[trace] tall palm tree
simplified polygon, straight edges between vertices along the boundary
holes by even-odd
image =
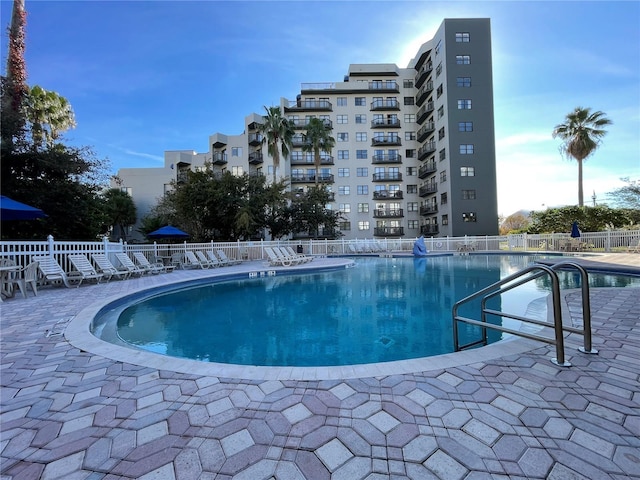
[[[32,139],[36,148],[46,145],[51,146],[61,133],[76,126],[75,117],[73,110],[69,102],[63,97],[52,91],[48,91],[37,85],[30,89],[27,99],[26,117],[31,124]]]
[[[561,152],[566,156],[575,159],[578,163],[578,179],[579,187],[578,194],[580,207],[584,206],[583,195],[583,168],[582,164],[585,159],[597,149],[607,132],[603,127],[612,124],[612,121],[605,117],[604,113],[600,111],[592,112],[590,108],[576,107],[572,112],[567,115],[563,124],[556,125],[552,133],[553,138],[558,137],[564,141],[560,148]]]
[[[305,143],[303,147],[303,151],[308,152],[313,152],[316,173],[315,178],[316,187],[318,183],[321,164],[321,152],[330,154],[335,145],[335,140],[331,135],[331,127],[326,124],[323,120],[316,118],[311,118],[307,126],[307,130],[305,136]]]
[[[280,154],[285,161],[292,147],[292,139],[294,132],[290,123],[282,114],[280,107],[268,107],[264,106],[267,114],[263,118],[264,120],[258,129],[263,135],[262,142],[267,144],[267,148],[268,154],[272,157],[274,169],[274,184],[276,181],[276,172],[279,166],[280,160]]]

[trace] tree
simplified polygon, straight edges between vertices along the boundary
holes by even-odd
[[[267,144],[267,148],[268,154],[272,157],[274,169],[274,183],[276,180],[276,172],[280,163],[280,154],[286,160],[292,147],[292,139],[294,132],[289,122],[282,114],[280,107],[264,107],[268,115],[263,116],[264,122],[260,125],[259,130],[263,135],[262,142]]]
[[[294,196],[291,203],[292,213],[292,226],[294,232],[304,232],[312,237],[335,238],[341,235],[338,228],[339,221],[342,217],[340,212],[327,209],[326,206],[331,200],[331,194],[323,186],[317,186],[308,189],[306,193]],[[320,235],[320,227],[324,228]]]
[[[116,188],[108,190],[104,195],[104,205],[106,218],[109,225],[117,227],[119,236],[126,242],[127,236],[128,227],[136,223],[136,207],[130,195]]]
[[[31,133],[33,144],[33,148],[37,150],[47,146],[52,146],[54,142],[58,139],[61,133],[76,126],[75,117],[72,107],[66,99],[55,92],[46,90],[41,87],[36,85],[30,89],[26,99],[26,105],[25,112],[27,121],[31,126]]]
[[[603,127],[612,124],[612,121],[605,117],[603,112],[597,111],[592,113],[590,108],[576,107],[572,112],[567,115],[563,124],[556,125],[552,133],[553,138],[559,137],[563,142],[559,149],[564,156],[575,159],[578,164],[578,198],[580,207],[584,207],[583,192],[583,161],[597,149],[607,132]]]
[[[607,198],[611,200],[613,204],[619,207],[640,210],[640,181],[631,181],[628,177],[620,179],[626,183],[626,185],[606,194]]]
[[[501,223],[500,230],[500,234],[503,235],[514,232],[519,233],[527,229],[530,224],[530,220],[523,214],[518,212],[509,216]]]
[[[629,210],[614,209],[601,205],[594,207],[585,207],[571,206],[546,210],[538,212],[531,212],[532,223],[528,229],[528,233],[544,233],[561,232],[570,233],[573,221],[577,221],[582,232],[592,232],[603,231],[610,227],[617,228],[621,228],[629,224],[634,220],[629,215]]]
[[[317,188],[319,179],[321,164],[321,152],[330,154],[335,145],[335,139],[330,135],[331,129],[330,125],[326,123],[322,120],[314,117],[310,119],[305,136],[305,143],[303,147],[303,151],[308,152],[313,152],[314,156],[315,172],[315,183]]]

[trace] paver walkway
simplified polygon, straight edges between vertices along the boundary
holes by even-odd
[[[594,344],[600,355],[579,354],[580,337],[568,339],[567,351],[571,369],[552,365],[553,347],[541,346],[522,354],[456,367],[407,374],[342,380],[248,380],[174,372],[119,362],[79,350],[68,343],[62,333],[68,320],[98,297],[114,295],[167,280],[162,275],[74,289],[44,288],[37,297],[11,299],[1,304],[1,479],[248,479],[480,479],[640,479],[640,289],[592,289]],[[579,320],[579,292],[567,295],[568,310]],[[207,274],[181,271],[165,275],[178,279]]]

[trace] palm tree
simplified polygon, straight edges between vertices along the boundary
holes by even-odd
[[[267,148],[268,154],[272,157],[274,169],[274,183],[276,180],[276,172],[279,166],[281,153],[283,160],[287,158],[292,147],[292,139],[294,132],[290,123],[282,114],[280,107],[265,107],[267,115],[263,116],[264,122],[260,125],[259,130],[263,135],[262,142],[267,144]]]
[[[305,137],[305,143],[303,147],[303,151],[308,152],[313,152],[314,156],[314,161],[316,173],[315,178],[315,182],[317,187],[321,164],[321,152],[330,154],[335,144],[335,139],[330,135],[331,127],[322,120],[317,118],[311,118],[307,126],[307,129]]]
[[[51,146],[61,133],[76,126],[75,117],[73,110],[69,102],[63,97],[52,91],[48,91],[37,85],[30,89],[27,99],[26,117],[31,124],[32,137],[35,148],[39,148],[43,145]]]
[[[591,108],[576,107],[572,112],[567,115],[563,124],[556,125],[552,133],[553,138],[559,137],[564,143],[559,147],[563,155],[575,159],[578,163],[578,177],[579,187],[578,194],[580,207],[584,206],[583,195],[583,171],[582,162],[597,149],[607,132],[603,127],[607,125],[611,125],[612,121],[605,117],[603,112],[599,111],[591,113]]]

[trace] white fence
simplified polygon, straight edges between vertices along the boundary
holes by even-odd
[[[130,245],[120,242],[111,242],[106,239],[94,242],[58,241],[50,237],[44,241],[0,241],[0,258],[8,258],[23,266],[27,265],[33,255],[52,255],[66,271],[72,271],[66,256],[72,253],[90,254],[97,252],[106,253],[115,264],[114,252],[142,251],[150,260],[154,257],[165,258],[176,252],[222,249],[229,257],[247,260],[258,260],[267,258],[263,248],[271,246],[290,246],[307,254],[318,255],[338,255],[396,253],[411,253],[416,239],[381,239],[278,241],[182,243],[172,244],[159,243]],[[528,252],[545,251],[569,251],[569,234],[525,234],[497,236],[438,237],[424,239],[428,252],[454,252],[459,250]],[[630,246],[636,246],[640,240],[640,230],[619,230],[613,231],[582,233],[581,237],[570,245],[579,245],[579,250],[598,252],[626,252]]]

